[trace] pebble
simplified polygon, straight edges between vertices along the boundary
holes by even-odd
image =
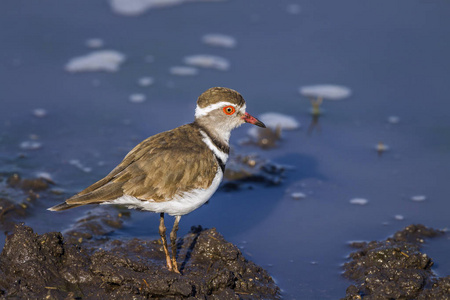
[[[374,146],[375,150],[378,152],[383,152],[389,150],[390,148],[389,146],[381,142],[380,142]]]

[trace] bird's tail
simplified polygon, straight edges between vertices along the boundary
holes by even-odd
[[[53,211],[61,211],[69,209],[76,207],[81,206],[81,204],[67,204],[66,202],[62,202],[64,203],[61,203],[52,207],[48,208],[48,210]]]

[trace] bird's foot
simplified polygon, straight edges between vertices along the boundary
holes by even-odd
[[[173,271],[173,267],[172,262],[169,256],[167,256],[166,259],[167,267],[169,271]]]
[[[180,271],[178,269],[177,262],[175,261],[173,261],[173,266],[172,271],[176,273],[181,275]]]

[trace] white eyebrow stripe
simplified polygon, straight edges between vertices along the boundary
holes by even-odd
[[[204,116],[210,112],[216,109],[221,107],[230,105],[234,107],[237,107],[237,105],[229,102],[223,101],[216,103],[202,108],[197,105],[196,109],[195,110],[195,118],[198,118]]]

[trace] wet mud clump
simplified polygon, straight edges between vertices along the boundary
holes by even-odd
[[[18,204],[16,204],[9,200],[5,198],[0,198],[0,228],[5,231],[8,232],[12,230],[17,221],[23,219],[27,214],[26,210],[26,206]]]
[[[112,240],[94,252],[83,245],[67,244],[61,233],[54,232],[41,235],[34,233],[32,229],[23,225],[17,225],[13,234],[8,236],[3,250],[0,256],[0,296],[5,298],[30,299],[144,299],[152,298],[167,299],[279,299],[279,289],[265,270],[244,258],[236,246],[228,242],[214,229],[195,228],[178,242],[178,262],[182,275],[168,271],[165,267],[165,257],[160,242],[135,239],[128,241]]]
[[[222,190],[227,191],[231,191],[238,190],[243,187],[252,188],[252,184],[262,184],[266,186],[276,186],[281,184],[286,176],[286,171],[289,167],[277,164],[271,161],[260,158],[258,155],[237,155],[232,157],[226,167],[224,176],[225,180],[221,187]]]
[[[77,220],[68,230],[64,231],[64,238],[66,243],[71,244],[82,244],[87,249],[95,250],[96,248],[103,247],[105,243],[110,240],[110,235],[117,229],[122,228],[124,218],[130,215],[129,211],[121,212],[116,209],[118,207],[109,207],[99,206],[90,210],[82,217]]]
[[[25,191],[29,191],[36,192],[48,189],[49,187],[49,183],[53,183],[48,180],[41,178],[22,179],[18,174],[13,174],[7,179],[7,183],[10,187],[15,188],[19,188]]]
[[[19,175],[14,173],[15,174],[0,174],[0,228],[5,231],[8,232],[12,230],[15,223],[24,219],[27,215],[27,210],[31,203],[40,197],[39,193],[48,189],[50,182],[41,178],[22,179]],[[12,199],[22,199],[18,201]]]
[[[450,299],[450,276],[438,279],[431,269],[433,262],[427,254],[420,252],[420,247],[425,238],[435,237],[444,234],[444,232],[426,227],[422,225],[411,225],[393,235],[394,236],[383,241],[361,242],[354,242],[351,246],[359,250],[350,254],[351,261],[344,264],[344,276],[357,283],[347,288],[345,300],[366,299],[430,299]]]

